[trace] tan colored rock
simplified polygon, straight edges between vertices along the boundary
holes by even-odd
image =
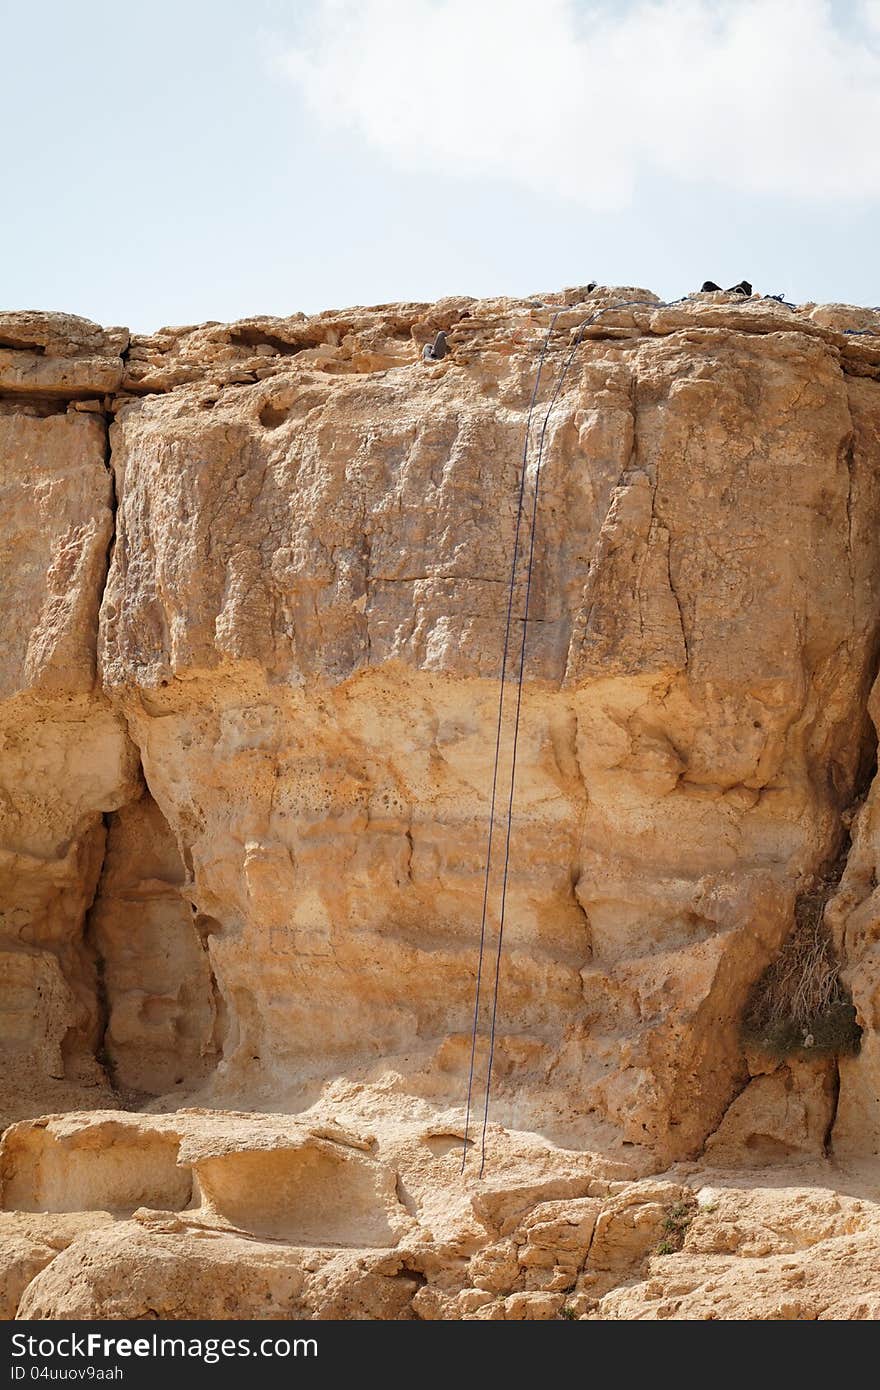
[[[510,1295],[503,1303],[505,1320],[551,1320],[557,1317],[565,1301],[562,1295],[544,1292],[523,1292]]]
[[[494,1245],[488,1246],[474,1256],[470,1262],[469,1275],[478,1288],[494,1294],[510,1292],[520,1275],[520,1262],[517,1252],[517,1245],[513,1239]]]
[[[559,1269],[576,1274],[583,1264],[587,1256],[602,1203],[599,1198],[585,1198],[578,1201],[541,1203],[531,1211],[514,1237],[519,1245],[517,1260],[519,1265],[527,1269]]]
[[[142,1207],[174,1212],[198,1207],[205,1221],[299,1244],[383,1248],[394,1246],[414,1225],[398,1196],[395,1171],[344,1137],[326,1138],[326,1126],[309,1127],[282,1121],[182,1111],[172,1116],[139,1117],[115,1111],[23,1122],[8,1128],[0,1145],[0,1200],[4,1209],[20,1211],[106,1211],[127,1215]]]
[[[135,795],[137,759],[122,722],[95,687],[97,617],[113,530],[112,483],[104,459],[104,421],[91,415],[48,413],[0,404],[0,447],[3,538],[0,548],[0,588],[4,597],[4,619],[0,632],[0,950],[5,984],[0,1002],[0,1110],[8,1119],[66,1103],[89,1105],[89,1093],[104,1077],[95,1060],[100,1026],[94,959],[84,937],[85,915],[94,893],[105,847],[102,815]],[[39,328],[27,322],[14,330],[38,336]],[[44,334],[47,354],[57,346],[49,329]],[[0,338],[11,335],[8,315],[0,326]]]
[[[112,480],[104,461],[106,439],[103,421],[81,414],[29,415],[17,411],[0,413],[0,455],[3,465],[3,587],[6,605],[0,645],[0,692],[5,700],[29,690],[46,694],[90,694],[94,688],[97,617],[106,570],[107,552],[113,535]]]
[[[729,1108],[717,1130],[707,1139],[706,1152],[713,1162],[742,1162],[763,1166],[775,1160],[783,1161],[791,1155],[822,1154],[836,1113],[837,1101],[837,1067],[835,1062],[800,1063],[793,1060],[769,1074],[755,1076]]]
[[[669,1156],[695,1151],[744,1080],[736,1023],[747,989],[791,925],[795,892],[832,852],[861,767],[863,708],[877,618],[878,564],[871,535],[879,504],[867,436],[878,418],[872,383],[849,383],[821,327],[774,304],[635,307],[631,339],[586,341],[556,408],[544,456],[543,515],[557,531],[538,546],[528,683],[524,700],[495,1114],[575,1145],[605,1146],[613,1137]],[[547,309],[474,302],[450,329],[451,357],[426,370],[418,360],[372,372],[333,372],[296,352],[271,380],[205,392],[193,383],[124,406],[112,433],[120,505],[119,536],[102,612],[102,672],[140,747],[151,791],[192,865],[192,886],[228,1027],[213,1100],[247,1093],[262,1076],[274,1091],[316,1067],[388,1065],[414,1093],[448,1106],[464,1094],[501,638],[498,597],[509,558],[523,417]],[[164,344],[168,371],[190,353],[255,346],[256,326],[192,331]],[[273,326],[279,342],[337,330],[311,320]]]
[[[656,1178],[618,1184],[603,1197],[539,1203],[524,1217],[513,1236],[477,1250],[468,1262],[398,1206],[397,1232],[377,1239],[376,1222],[393,1191],[424,1212],[427,1193],[439,1185],[453,1210],[455,1184],[413,1160],[417,1151],[402,1145],[399,1122],[385,1127],[376,1158],[346,1135],[330,1143],[291,1118],[190,1110],[171,1115],[100,1114],[18,1125],[6,1134],[1,1157],[6,1205],[52,1207],[66,1200],[82,1209],[81,1215],[0,1215],[0,1236],[8,1261],[7,1296],[21,1317],[246,1317],[488,1319],[711,1317],[793,1318],[878,1316],[871,1279],[880,1247],[880,1204],[876,1195],[846,1196],[822,1186],[829,1179],[866,1191],[866,1179],[824,1166],[789,1169],[790,1185],[782,1185],[782,1170],[701,1173],[701,1188]],[[529,1275],[548,1272],[530,1259],[536,1249],[556,1250],[555,1287],[528,1285]],[[327,1165],[329,1152],[356,1165],[354,1176],[301,1164],[311,1154]],[[513,1175],[526,1156],[507,1156],[497,1177]],[[502,1272],[505,1259],[519,1270],[512,1288]],[[494,1269],[499,1287],[481,1288],[485,1272]],[[146,1193],[151,1182],[153,1209],[135,1205]],[[263,1165],[258,1175],[248,1165],[257,1158]],[[271,1202],[280,1214],[266,1222]]]
[[[870,333],[880,337],[880,310],[840,304],[824,304],[815,306],[810,312],[809,317],[821,326],[840,332]]]
[[[0,1265],[0,1319],[9,1320],[15,1317],[22,1294],[38,1273],[55,1259],[57,1255],[77,1238],[109,1223],[110,1217],[91,1212],[86,1214],[79,1213],[60,1219],[56,1214],[42,1215],[0,1213],[0,1247],[2,1254]]]
[[[28,1319],[131,1318],[183,1319],[196,1317],[213,1319],[236,1318],[284,1319],[301,1316],[302,1273],[296,1258],[287,1248],[260,1244],[240,1237],[208,1231],[186,1240],[175,1234],[148,1233],[135,1223],[119,1223],[71,1246],[31,1281],[19,1306],[19,1317]]]
[[[98,1114],[66,1122],[60,1118],[19,1123],[6,1130],[0,1149],[0,1195],[5,1211],[66,1212],[102,1211],[127,1214],[144,1205],[179,1210],[189,1205],[194,1191],[191,1169],[178,1166],[179,1135],[160,1128],[144,1126],[122,1115],[118,1117]]]
[[[129,1090],[153,1095],[197,1085],[216,1063],[217,1008],[214,985],[194,908],[185,895],[186,870],[168,827],[149,794],[110,817],[101,878],[89,919],[89,933],[103,965],[102,980],[108,1014],[103,1048],[116,1083]]]
[[[612,1197],[599,1214],[589,1252],[588,1269],[621,1273],[638,1265],[642,1258],[664,1238],[669,1212],[688,1198],[687,1191],[673,1182],[646,1183],[629,1185],[620,1193]]]
[[[476,301],[457,296],[433,305],[407,304],[321,313],[310,317],[300,314],[285,318],[255,316],[230,325],[216,323],[168,328],[146,337],[135,337],[126,356],[126,371],[122,386],[123,392],[166,391],[190,382],[203,382],[219,390],[222,386],[247,384],[290,371],[290,359],[296,357],[298,368],[343,373],[374,372],[419,360],[422,346],[441,328],[447,329],[464,315]],[[264,421],[271,429],[283,423],[288,409],[269,398]]]
[[[880,1314],[876,1288],[876,1262],[880,1251],[877,1203],[844,1198],[817,1187],[778,1189],[756,1187],[752,1192],[720,1186],[703,1194],[680,1253],[653,1257],[643,1281],[612,1291],[603,1297],[590,1318],[756,1319],[763,1320],[876,1319]]]
[[[114,392],[121,385],[123,374],[122,354],[128,346],[129,334],[125,328],[104,329],[88,320],[74,315],[29,311],[0,311],[0,393],[29,396],[70,398]]]
[[[8,1212],[109,1214],[99,1233],[86,1224],[60,1254],[16,1244],[9,1298],[24,1316],[510,1317],[872,1316],[866,1273],[876,1244],[870,1180],[840,1173],[871,1211],[856,1229],[848,1205],[789,1221],[791,1203],[749,1166],[773,1158],[827,1179],[826,1140],[840,1162],[871,1157],[879,1141],[875,793],[857,816],[845,874],[827,914],[865,1032],[860,1056],[834,1063],[767,1070],[743,1050],[739,1018],[750,989],[795,922],[795,901],[836,858],[868,779],[875,742],[866,706],[880,640],[880,343],[870,311],[708,295],[665,306],[646,291],[576,288],[535,300],[466,299],[169,329],[140,340],[68,316],[0,315],[1,562],[9,609],[0,644],[0,924],[3,1108],[9,1118],[75,1111],[8,1130],[0,1159]],[[577,345],[544,436],[486,1173],[477,1178],[481,1113],[471,1114],[469,1161],[460,1169],[505,607],[523,434],[538,353],[558,308],[533,431],[535,442],[570,346]],[[759,1271],[728,1216],[689,1215],[702,1168],[649,1177],[710,1141],[711,1163],[738,1166],[763,1263]],[[837,1283],[765,1234],[779,1225],[820,1235]],[[490,993],[482,993],[474,1095],[484,1095]],[[500,862],[489,892],[488,971],[495,953]],[[452,352],[426,364],[421,348],[443,327]],[[150,1102],[148,1117],[112,1109],[111,1082],[125,1104]]]

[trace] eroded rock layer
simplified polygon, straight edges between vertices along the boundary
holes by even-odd
[[[832,1160],[861,1166],[824,1225],[808,1202],[817,1242],[858,1235],[867,1270],[876,1222],[867,1169],[880,1137],[873,703],[880,631],[880,312],[709,294],[665,306],[645,290],[596,290],[519,301],[462,299],[164,331],[145,339],[62,315],[0,314],[0,431],[5,619],[0,645],[0,944],[5,966],[0,1018],[6,1134],[0,1159],[13,1262],[4,1297],[29,1317],[163,1315],[265,1316],[734,1316],[745,1235],[713,1254],[702,1150],[727,1194],[741,1181],[763,1212],[781,1181],[765,1165],[805,1165],[833,1193]],[[525,617],[529,519],[540,467],[485,1179],[458,1172],[467,1088],[508,591],[530,400],[543,343],[547,353],[531,419],[510,648],[514,669]],[[744,1045],[740,1022],[750,991],[796,925],[796,903],[838,864],[844,872],[824,914],[864,1033],[858,1055],[767,1057]],[[778,1240],[741,1316],[875,1316],[867,1284],[842,1295],[818,1278],[793,1302]],[[496,817],[473,1093],[484,1094],[506,823]],[[517,691],[509,685],[501,728],[498,806],[506,806]],[[688,1258],[693,1290],[670,1301],[665,1262]],[[435,364],[421,350],[442,327],[452,352]]]

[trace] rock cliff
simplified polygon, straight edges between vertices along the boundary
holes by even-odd
[[[878,1317],[871,1270],[880,1251],[880,823],[875,776],[880,646],[880,311],[706,293],[667,306],[644,289],[596,289],[513,300],[453,300],[175,328],[144,338],[62,314],[0,314],[0,551],[5,613],[0,638],[0,1036],[2,1305],[6,1316],[608,1317]],[[546,344],[526,457],[527,516],[541,463],[485,1175],[474,1152],[460,1175],[505,621],[523,445],[540,354]],[[853,1023],[837,1043],[807,1025],[782,1049],[744,1025],[773,963],[794,958],[805,931]],[[476,1136],[481,1128],[492,989],[482,988],[478,1015]],[[501,887],[498,856],[488,882],[487,979],[493,970]],[[513,592],[514,646],[526,617],[525,545]],[[500,786],[512,763],[512,694],[500,737]],[[421,350],[442,328],[452,351],[434,363]]]

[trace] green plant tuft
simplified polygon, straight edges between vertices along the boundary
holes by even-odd
[[[696,1202],[683,1200],[672,1205],[667,1211],[663,1225],[663,1235],[655,1250],[657,1255],[667,1255],[679,1252],[683,1247],[687,1230],[697,1212]]]

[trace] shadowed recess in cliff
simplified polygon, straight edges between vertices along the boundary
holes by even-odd
[[[780,1059],[792,1056],[849,1055],[859,1051],[862,1031],[857,1021],[851,994],[840,977],[840,963],[823,919],[826,904],[836,891],[845,865],[845,857],[809,892],[798,894],[795,906],[795,927],[777,956],[753,987],[744,1011],[742,1036],[746,1045]]]
[[[106,1014],[102,1051],[117,1091],[131,1100],[198,1084],[216,1063],[214,985],[206,952],[185,893],[185,870],[171,831],[148,792],[109,817],[106,851],[96,897],[88,916],[87,939],[97,952]]]

